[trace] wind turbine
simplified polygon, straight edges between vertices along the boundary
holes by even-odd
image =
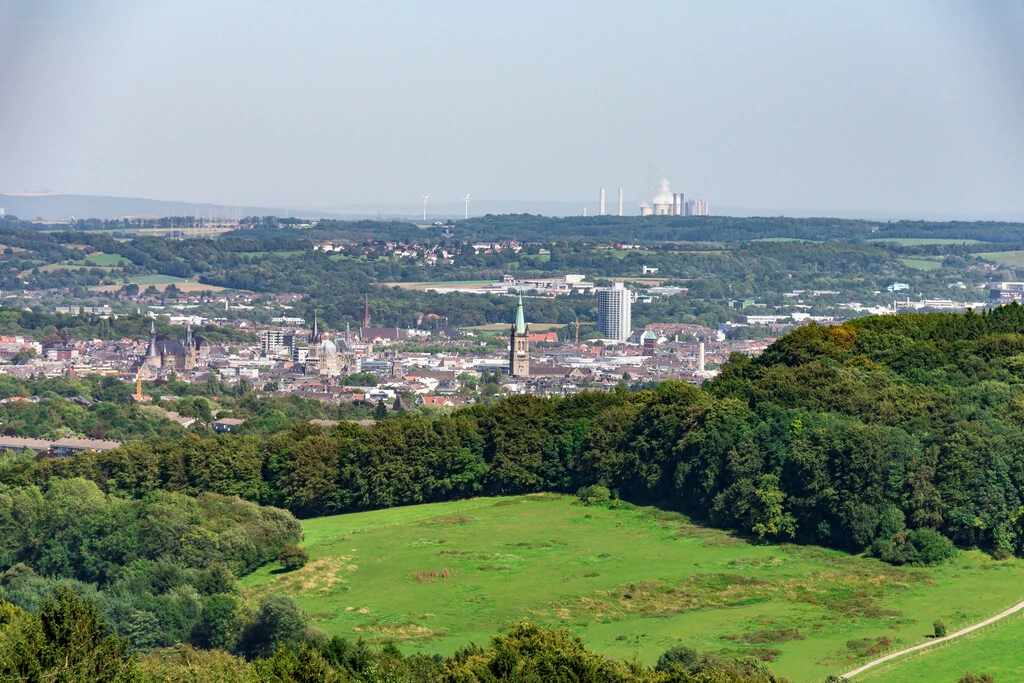
[[[427,201],[431,195],[429,194],[419,194],[423,200],[423,220],[426,221],[426,213]]]
[[[467,194],[463,199],[465,203],[465,219],[468,219],[468,209],[470,201],[470,194],[468,191]]]

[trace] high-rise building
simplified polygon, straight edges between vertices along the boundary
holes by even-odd
[[[597,322],[598,330],[604,338],[624,341],[631,335],[631,314],[632,292],[624,287],[623,283],[617,282],[610,288],[602,288],[597,290],[598,304],[598,318]]]
[[[520,295],[518,299],[517,311],[515,321],[510,331],[509,377],[529,377],[529,333],[524,314],[522,296]]]

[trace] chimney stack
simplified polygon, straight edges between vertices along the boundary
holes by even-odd
[[[623,216],[623,191],[621,187],[618,190],[618,214],[620,217]]]
[[[705,343],[700,341],[699,348],[699,375],[703,378],[705,371]]]
[[[605,213],[605,188],[600,188],[599,203],[599,215],[604,217]]]

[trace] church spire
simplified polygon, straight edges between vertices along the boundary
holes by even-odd
[[[515,322],[515,328],[516,334],[524,334],[526,331],[525,317],[524,315],[522,295],[520,294],[518,298],[517,310]]]
[[[511,329],[509,351],[509,377],[527,377],[529,373],[529,364],[530,360],[528,327],[525,320],[521,293],[518,298],[515,322]]]
[[[155,327],[155,321],[151,320],[150,338],[146,356],[150,358],[160,356],[157,347],[157,335]]]
[[[371,315],[370,308],[368,302],[368,294],[365,294],[364,310],[362,327],[369,328],[371,325]]]

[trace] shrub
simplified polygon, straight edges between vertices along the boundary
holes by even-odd
[[[608,488],[600,485],[595,485],[580,488],[576,494],[582,504],[589,506],[602,504],[610,500],[611,494]]]
[[[287,543],[282,548],[278,556],[278,560],[282,566],[287,571],[292,571],[300,568],[306,565],[309,560],[308,554],[304,549],[293,543]]]
[[[925,527],[908,532],[907,537],[917,550],[915,564],[926,565],[940,564],[956,557],[957,551],[952,541],[933,529]]]
[[[910,564],[920,566],[939,564],[956,557],[957,551],[951,540],[930,528],[921,528],[894,534],[893,538],[877,538],[866,553],[894,565]]]
[[[948,630],[946,625],[944,621],[940,619],[935,620],[933,625],[935,638],[943,638],[948,634]]]
[[[654,669],[661,671],[671,671],[676,668],[687,669],[696,663],[699,653],[695,649],[682,645],[677,645],[670,648],[661,654]]]
[[[994,677],[989,674],[974,674],[970,672],[965,672],[958,681],[958,683],[995,683]]]

